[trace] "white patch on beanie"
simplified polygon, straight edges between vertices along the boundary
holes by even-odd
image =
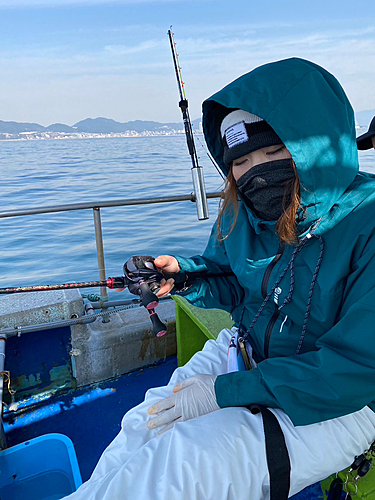
[[[244,124],[249,124],[257,122],[263,121],[263,119],[251,113],[247,112],[243,110],[235,110],[227,115],[223,120],[220,128],[221,136],[226,139],[227,144],[230,149],[236,146],[249,140],[249,138]]]

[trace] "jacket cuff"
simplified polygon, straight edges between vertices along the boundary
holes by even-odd
[[[250,404],[255,403],[271,407],[280,407],[274,396],[269,392],[262,379],[258,369],[255,368],[250,371],[244,371],[236,372],[220,375],[216,378],[215,385],[215,392],[218,405],[222,408],[226,407],[241,406],[246,406]]]
[[[200,263],[196,262],[193,258],[187,258],[180,256],[178,256],[174,255],[174,256],[177,260],[180,267],[181,271],[190,272],[205,272],[208,270],[206,265],[204,264],[206,263]]]

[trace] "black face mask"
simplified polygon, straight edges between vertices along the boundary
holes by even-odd
[[[244,202],[261,220],[272,221],[276,221],[283,214],[284,208],[287,208],[291,202],[291,187],[289,192],[285,191],[287,183],[295,179],[295,173],[293,168],[292,159],[283,159],[256,165],[240,177],[236,183],[240,197]]]

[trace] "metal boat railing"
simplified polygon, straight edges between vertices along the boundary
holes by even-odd
[[[98,201],[39,207],[35,208],[18,209],[5,211],[0,211],[0,218],[7,218],[51,213],[92,209],[93,213],[96,243],[96,248],[99,273],[99,278],[101,281],[106,280],[105,261],[104,256],[101,217],[101,208],[141,205],[187,201],[196,202],[195,195],[192,193],[188,195],[181,195],[162,197],[145,198],[121,199]],[[100,291],[102,300],[101,305],[105,308],[105,303],[108,299],[107,289],[103,286]],[[206,197],[210,199],[215,198],[220,198],[223,192],[219,191],[217,192],[206,193]]]

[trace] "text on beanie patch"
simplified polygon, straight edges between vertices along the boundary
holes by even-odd
[[[249,139],[245,126],[245,123],[242,121],[228,128],[225,132],[225,137],[228,147],[231,148],[248,141]]]

